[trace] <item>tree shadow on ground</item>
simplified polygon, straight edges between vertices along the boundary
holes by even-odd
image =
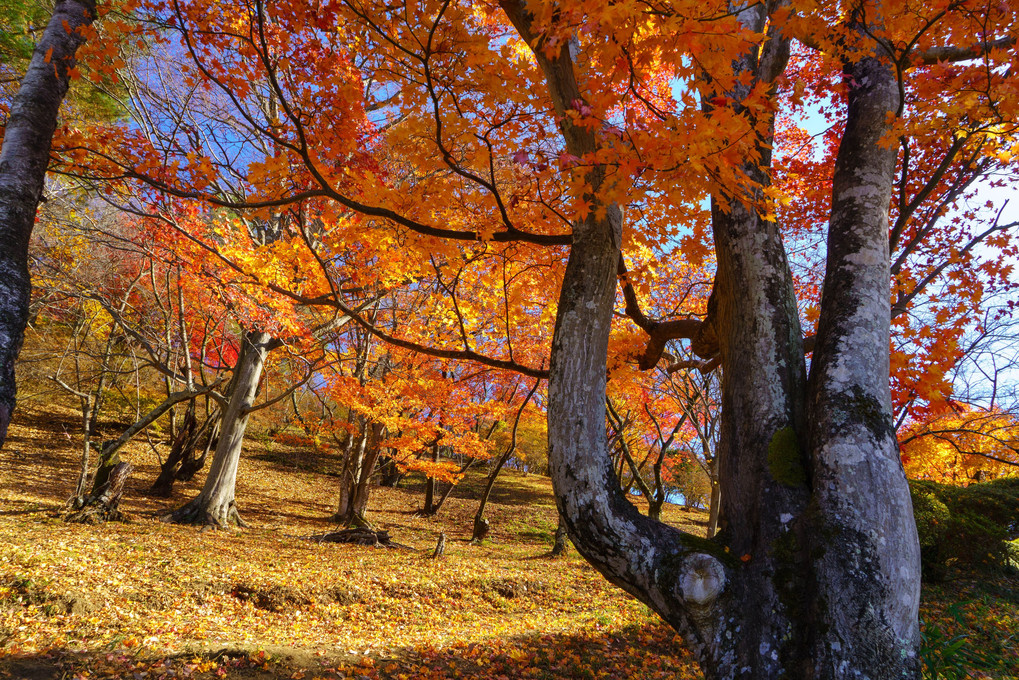
[[[490,680],[494,678],[532,678],[548,680],[583,678],[656,678],[693,679],[702,677],[694,660],[671,629],[662,623],[629,626],[618,630],[599,630],[597,626],[586,634],[539,634],[461,643],[440,649],[418,647],[394,650],[378,656],[347,655],[328,657],[321,650],[245,644],[170,656],[154,656],[142,650],[128,650],[81,653],[59,648],[37,655],[11,655],[0,660],[0,678],[40,680],[63,677],[122,677],[214,679],[225,677],[243,680],[279,680],[295,678],[358,678],[396,680],[400,678],[433,679]]]
[[[520,472],[511,471],[510,474],[502,473],[494,485],[489,499],[490,503],[513,506],[551,505],[555,500],[549,495],[548,488],[537,482],[546,478],[529,475],[525,476]],[[480,499],[486,480],[483,476],[471,474],[460,482],[449,494],[451,498],[472,501],[476,501]],[[415,475],[404,479],[399,487],[410,492],[424,495],[426,481],[423,477]],[[439,496],[443,493],[448,485],[440,481],[438,491]]]

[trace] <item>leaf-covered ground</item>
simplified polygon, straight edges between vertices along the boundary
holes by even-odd
[[[51,406],[23,408],[0,457],[0,678],[272,678],[700,678],[681,642],[644,607],[607,583],[575,555],[548,559],[556,517],[547,479],[512,471],[504,473],[490,503],[491,539],[480,548],[468,544],[482,476],[469,476],[435,518],[414,516],[423,501],[420,482],[373,492],[371,518],[397,541],[417,550],[395,550],[312,542],[305,537],[336,528],[327,520],[336,496],[335,459],[295,445],[292,438],[251,437],[241,469],[237,500],[251,530],[205,531],[160,523],[157,517],[195,494],[199,483],[179,484],[169,501],[144,495],[157,473],[155,450],[166,451],[156,440],[133,443],[124,457],[137,465],[123,504],[133,521],[94,527],[64,524],[58,517],[77,477],[76,414]],[[965,656],[981,653],[999,666],[989,677],[1017,677],[1006,668],[1019,668],[1016,646],[1016,581],[958,581],[928,592],[932,663],[981,665]],[[666,519],[689,530],[702,531],[703,515],[670,506]],[[449,536],[444,558],[428,558],[440,530]]]

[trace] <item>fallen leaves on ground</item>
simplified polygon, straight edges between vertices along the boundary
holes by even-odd
[[[373,491],[371,518],[414,551],[312,542],[305,537],[335,528],[328,520],[336,484],[326,459],[264,436],[253,438],[242,465],[237,502],[254,528],[243,531],[207,531],[161,523],[158,515],[196,493],[198,481],[178,487],[168,503],[142,493],[157,473],[154,457],[139,443],[127,452],[138,469],[130,483],[126,506],[134,521],[93,526],[63,524],[57,516],[78,472],[72,445],[55,446],[52,434],[60,421],[47,422],[26,408],[32,424],[12,427],[13,446],[0,452],[0,475],[4,496],[0,520],[0,677],[21,680],[168,680],[172,679],[319,680],[340,678],[398,680],[604,678],[608,679],[701,678],[697,665],[674,632],[644,606],[609,584],[574,553],[566,559],[545,558],[557,519],[548,479],[509,470],[496,487],[488,512],[494,538],[480,547],[467,544],[483,475],[468,476],[436,518],[419,517],[420,484]],[[960,654],[984,655],[998,670],[972,672],[970,677],[1019,678],[1016,637],[1019,590],[1015,577],[981,577],[927,588],[921,613],[929,641],[924,660],[935,664],[968,663]],[[703,515],[667,506],[666,519],[693,531],[703,524]],[[443,559],[427,559],[439,530],[450,536]]]

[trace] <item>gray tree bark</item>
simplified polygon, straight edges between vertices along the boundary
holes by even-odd
[[[365,527],[372,526],[366,515],[371,489],[370,481],[382,452],[380,444],[384,429],[381,424],[359,416],[356,420],[361,423],[361,432],[355,443],[352,434],[349,439],[343,470],[341,474],[341,488],[337,510],[332,519],[347,526],[354,525]]]
[[[843,667],[900,669],[898,677],[909,667],[916,668],[917,626],[920,572],[919,546],[893,422],[889,384],[890,296],[888,213],[897,148],[882,143],[890,131],[887,114],[899,108],[899,88],[892,66],[876,57],[866,57],[844,68],[849,87],[847,125],[836,160],[822,306],[810,375],[807,438],[816,513],[808,544],[815,559],[817,599],[823,603],[826,628],[815,637],[813,653],[817,670],[831,677]],[[845,638],[863,643],[846,649]]]
[[[56,128],[58,112],[69,86],[69,71],[75,64],[75,54],[84,39],[77,29],[91,24],[96,14],[95,0],[57,0],[52,17],[36,47],[26,74],[13,101],[0,148],[0,447],[4,443],[16,403],[15,363],[21,347],[28,318],[31,284],[28,268],[28,246],[42,194],[52,138]]]
[[[260,331],[253,331],[244,333],[227,403],[222,416],[218,441],[206,481],[200,494],[187,504],[165,517],[166,521],[224,528],[232,524],[246,526],[239,514],[235,500],[236,482],[244,435],[267,355],[279,343],[267,333]]]
[[[622,223],[620,208],[597,202],[604,171],[597,165],[587,171],[591,203],[600,208],[574,223],[573,240],[560,295],[550,365],[548,418],[550,469],[558,505],[577,550],[607,578],[651,607],[683,635],[709,679],[834,678],[918,678],[919,560],[910,502],[892,431],[888,378],[889,316],[888,206],[895,154],[879,144],[899,103],[892,70],[876,58],[862,54],[846,65],[849,94],[848,118],[834,181],[828,264],[818,336],[809,384],[792,280],[778,225],[732,195],[714,203],[713,222],[718,268],[712,315],[723,367],[721,439],[717,453],[724,529],[713,541],[697,538],[641,515],[620,492],[610,460],[604,417],[608,336],[615,306]],[[599,148],[594,131],[572,124],[565,111],[584,101],[569,49],[550,56],[521,1],[505,0],[501,3],[543,70],[567,151],[580,158]],[[733,64],[751,77],[741,87],[770,82],[784,65],[789,43],[775,38]],[[744,169],[761,186],[767,185],[771,138],[759,139],[761,161]],[[738,15],[748,29],[766,31],[766,6],[757,3]]]

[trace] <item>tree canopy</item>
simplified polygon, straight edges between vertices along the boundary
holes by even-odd
[[[238,339],[231,393],[216,397],[238,425],[224,425],[202,503],[220,499],[198,515],[218,524],[235,515],[232,486],[246,419],[274,349],[306,358],[306,376],[344,405],[347,425],[360,424],[361,445],[398,451],[403,465],[455,480],[455,466],[438,466],[438,447],[477,460],[493,454],[481,431],[524,406],[521,379],[548,381],[538,400],[548,417],[549,466],[562,518],[580,552],[610,580],[645,602],[683,635],[709,676],[910,677],[917,673],[919,548],[898,442],[904,439],[910,460],[951,421],[968,455],[997,455],[968,435],[1013,442],[1014,419],[993,402],[958,411],[951,378],[994,339],[982,332],[1010,318],[1014,305],[995,302],[1015,292],[1016,220],[994,193],[1014,186],[1017,132],[1016,6],[1009,2],[717,2],[621,0],[613,3],[328,0],[290,3],[134,0],[99,7],[99,21],[74,29],[82,63],[71,73],[101,89],[119,113],[99,120],[66,120],[53,141],[51,169],[95,190],[192,281],[212,285]],[[636,512],[619,488],[626,456],[634,485],[644,459],[663,467],[673,431],[720,491],[720,533],[707,543]],[[720,371],[718,395],[695,397],[671,383]],[[719,413],[717,423],[692,413],[696,400]],[[806,130],[811,118],[826,121],[817,134]]]

